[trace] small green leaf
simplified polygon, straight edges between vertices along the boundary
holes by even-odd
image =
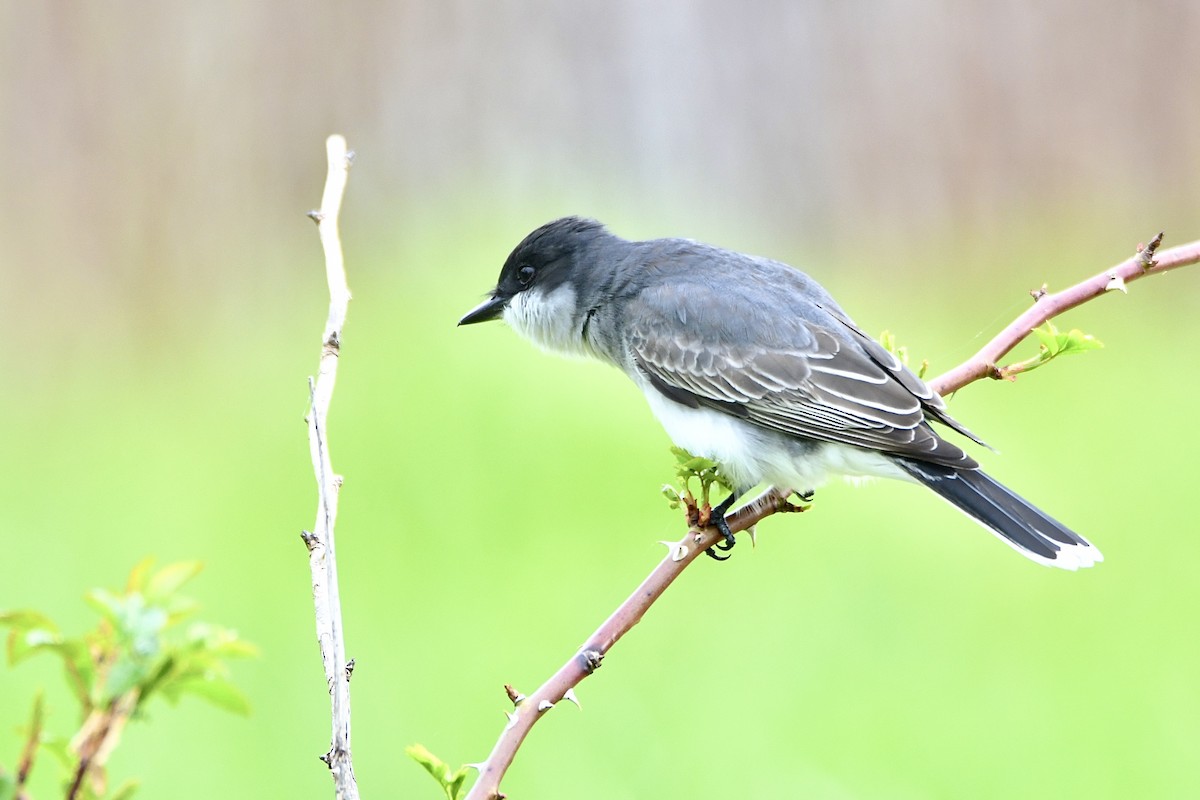
[[[905,366],[909,366],[909,353],[906,346],[898,345],[895,336],[889,331],[885,330],[880,335],[878,341],[886,350],[896,356]],[[922,369],[927,368],[923,366]]]
[[[127,632],[132,640],[131,647],[134,653],[143,658],[151,658],[157,655],[161,648],[160,634],[166,626],[168,618],[166,611],[159,607],[150,607],[136,610],[129,618]]]
[[[24,630],[35,628],[57,631],[57,627],[53,621],[45,615],[30,609],[20,609],[0,613],[0,626],[6,626],[18,630]]]
[[[1038,338],[1047,355],[1047,360],[1061,354],[1096,349],[1104,346],[1097,340],[1092,336],[1084,333],[1078,329],[1073,329],[1065,333],[1059,331],[1050,321],[1032,331]]]
[[[464,766],[452,771],[449,765],[439,759],[420,744],[414,744],[405,748],[406,753],[425,768],[443,789],[448,800],[457,800],[462,794],[463,786],[469,771],[468,767]]]
[[[1062,337],[1060,350],[1061,354],[1075,353],[1102,348],[1103,344],[1092,336],[1084,333],[1077,329],[1073,329]]]
[[[691,453],[684,449],[673,445],[670,450],[678,463],[682,464],[692,458]]]
[[[103,688],[103,697],[99,698],[97,705],[110,701],[124,694],[142,683],[147,676],[147,671],[143,661],[125,657],[121,657],[111,665],[106,675]]]
[[[427,770],[430,774],[444,789],[448,789],[451,771],[448,765],[420,744],[414,744],[405,748],[405,752]]]
[[[469,769],[466,767],[460,767],[451,777],[451,779],[445,787],[449,800],[456,800],[463,795],[464,784],[468,774]]]
[[[65,768],[69,769],[77,765],[76,757],[70,747],[69,738],[49,733],[44,733],[40,743],[41,749],[49,753]]]
[[[105,589],[98,588],[90,591],[84,596],[85,602],[95,611],[115,626],[120,627],[120,619],[124,612],[125,602],[124,598]]]
[[[1048,321],[1043,325],[1031,330],[1039,340],[1043,349],[1052,355],[1058,351],[1058,331],[1052,323]]]
[[[670,508],[674,509],[678,508],[682,499],[678,490],[674,487],[668,484],[662,486],[661,492],[668,502]]]
[[[164,600],[165,606],[168,613],[168,625],[173,625],[182,621],[196,612],[200,607],[198,603],[192,599],[178,595],[174,595]]]
[[[88,699],[95,687],[97,666],[93,657],[92,651],[82,639],[70,639],[63,642],[59,650],[64,659],[68,677],[68,681],[80,702],[86,705]]]
[[[202,562],[195,561],[169,563],[154,574],[150,579],[144,594],[152,601],[160,601],[173,594],[184,584],[197,575],[203,568]]]
[[[53,621],[44,615],[32,610],[17,610],[0,614],[0,624],[11,627],[7,640],[6,652],[9,664],[14,665],[25,659],[32,653],[39,649],[56,647],[64,640]]]
[[[1078,353],[1102,347],[1102,343],[1077,329],[1064,333],[1057,330],[1051,321],[1031,330],[1041,343],[1037,355],[1029,359],[1006,366],[1000,370],[1007,377],[1030,371],[1044,365],[1060,355]]]
[[[131,571],[127,579],[125,594],[143,593],[145,588],[146,581],[155,562],[154,556],[147,556],[140,561]]]
[[[70,652],[67,648],[67,641],[59,633],[42,629],[31,629],[20,633],[16,631],[11,632],[8,643],[9,664],[14,665],[28,658],[33,654],[40,651],[56,652],[66,657],[70,657]]]
[[[421,744],[414,744],[405,748],[405,752],[422,766],[440,783],[444,785],[444,779],[449,773],[449,766]]]
[[[177,662],[171,655],[158,660],[153,670],[149,672],[141,684],[141,692],[138,703],[143,703],[153,694],[160,692],[173,704],[177,702],[179,692],[176,688],[173,692],[171,680],[180,676],[176,670]]]

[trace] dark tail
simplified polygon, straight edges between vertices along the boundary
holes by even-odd
[[[1102,561],[1103,557],[1097,548],[978,469],[961,469],[925,462],[896,458],[896,463],[912,477],[988,528],[1008,544],[1030,559],[1047,565],[1073,570]]]

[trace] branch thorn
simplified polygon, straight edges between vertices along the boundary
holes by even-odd
[[[659,543],[667,547],[672,561],[678,562],[686,558],[688,551],[687,547],[681,543],[668,541],[659,541]]]
[[[563,694],[563,699],[568,701],[574,704],[581,709],[581,705],[572,687]]]
[[[314,209],[306,213],[306,216],[311,219],[314,223],[319,224],[324,218],[324,214],[319,210]]]
[[[552,708],[553,708],[554,704],[548,700],[544,699],[539,702],[537,709],[538,712],[544,712]]]
[[[1105,287],[1105,291],[1119,291],[1128,295],[1128,291],[1125,280],[1117,273],[1114,271],[1109,273],[1109,280]],[[1147,269],[1144,265],[1142,269]]]

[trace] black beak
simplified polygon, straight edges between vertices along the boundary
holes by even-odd
[[[494,295],[470,311],[461,318],[458,324],[459,326],[497,319],[502,313],[508,302],[508,298]]]

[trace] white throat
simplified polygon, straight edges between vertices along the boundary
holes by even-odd
[[[569,357],[585,357],[594,355],[583,338],[581,324],[576,321],[576,292],[566,285],[561,285],[547,294],[537,287],[514,296],[503,312],[503,320],[518,333],[544,350]]]

